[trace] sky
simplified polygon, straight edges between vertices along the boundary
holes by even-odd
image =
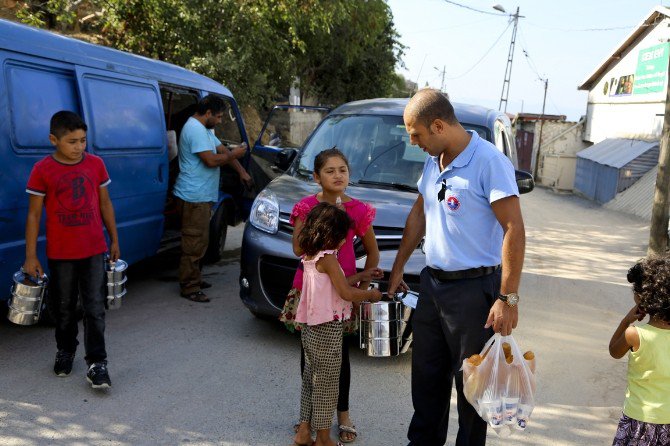
[[[650,13],[654,7],[663,4],[668,7],[670,1],[648,0],[424,0],[387,0],[402,44],[406,46],[402,59],[404,64],[397,72],[422,87],[442,88],[442,71],[444,71],[444,89],[454,102],[472,103],[498,109],[500,101],[513,27],[508,17],[491,7],[497,3],[513,14],[518,6],[520,15],[512,68],[507,107],[507,112],[541,113],[544,93],[544,79],[548,79],[545,114],[566,115],[568,120],[576,121],[586,113],[587,91],[576,90]],[[455,2],[487,13],[483,13],[457,6]]]

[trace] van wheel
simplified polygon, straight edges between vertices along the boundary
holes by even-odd
[[[204,259],[206,263],[215,263],[221,259],[224,251],[228,225],[225,216],[225,204],[222,204],[217,211],[210,223],[209,245]]]

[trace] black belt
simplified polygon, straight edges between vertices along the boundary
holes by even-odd
[[[470,279],[477,278],[489,275],[500,269],[500,265],[495,266],[492,266],[473,268],[455,271],[445,271],[431,267],[427,267],[430,274],[438,281],[444,281],[464,279]]]

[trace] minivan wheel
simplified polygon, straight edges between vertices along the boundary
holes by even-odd
[[[224,250],[228,227],[225,215],[225,204],[221,204],[210,224],[209,245],[204,259],[206,263],[214,263],[218,261],[222,258]]]
[[[277,320],[277,318],[269,315],[252,310],[249,310],[252,315],[256,318],[262,320],[270,321]]]

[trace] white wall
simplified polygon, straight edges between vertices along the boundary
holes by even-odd
[[[587,120],[584,139],[593,143],[597,143],[607,138],[659,139],[661,133],[667,84],[667,62],[659,70],[639,71],[641,66],[652,67],[655,60],[666,60],[670,47],[667,43],[670,38],[670,21],[666,16],[658,25],[632,45],[618,62],[609,69],[589,92],[587,111]],[[618,92],[617,87],[621,80],[630,75],[634,76],[633,88],[626,92]],[[644,50],[664,44],[653,54]],[[644,60],[640,60],[641,54],[647,54]]]
[[[589,145],[583,141],[584,125],[573,122],[547,121],[544,125],[542,135],[542,145],[540,151],[537,180],[543,185],[561,190],[573,190],[574,182],[576,167],[576,153]],[[539,122],[537,126],[539,132]]]

